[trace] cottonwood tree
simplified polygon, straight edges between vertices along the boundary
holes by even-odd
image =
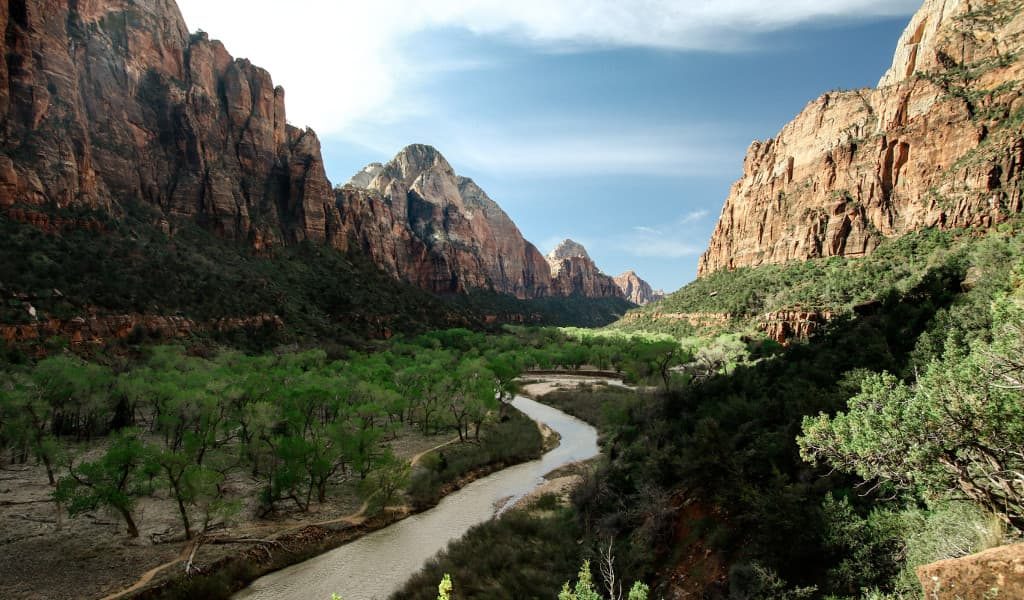
[[[67,506],[70,516],[105,507],[117,513],[124,519],[129,537],[138,537],[139,533],[132,513],[137,498],[148,490],[147,483],[154,474],[148,451],[137,430],[124,430],[113,435],[110,445],[104,455],[95,461],[69,466],[69,476],[61,478],[54,493],[54,497],[60,504]]]

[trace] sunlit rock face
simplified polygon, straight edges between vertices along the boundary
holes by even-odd
[[[535,298],[550,295],[550,271],[542,255],[522,234],[505,212],[471,179],[459,176],[444,157],[433,147],[416,144],[405,148],[386,164],[371,164],[355,175],[348,184],[337,190],[342,226],[341,245],[351,243],[362,248],[380,265],[396,276],[438,293],[451,293],[482,289],[509,294],[522,298]]]
[[[552,280],[551,288],[556,295],[568,296],[579,295],[598,298],[625,298],[624,294],[614,280],[600,271],[582,245],[570,239],[565,239],[545,257],[550,268]]]
[[[653,290],[649,283],[638,276],[634,271],[630,270],[614,278],[616,285],[620,288],[626,299],[635,304],[640,305],[644,305],[662,299],[665,295],[663,291],[657,291]]]
[[[268,72],[230,56],[222,44],[202,34],[190,35],[174,1],[91,0],[87,1],[19,0],[0,5],[0,23],[6,32],[6,60],[0,66],[0,136],[0,204],[31,220],[32,207],[48,206],[100,208],[119,214],[132,206],[147,205],[155,219],[170,216],[194,218],[224,236],[250,241],[258,247],[327,237],[327,213],[333,209],[333,193],[325,175],[316,134],[286,125],[284,89],[275,87]]]
[[[772,140],[753,142],[745,159],[743,177],[733,185],[706,253],[700,258],[700,275],[724,269],[828,256],[860,256],[872,252],[883,239],[926,227],[988,227],[1021,211],[1021,175],[1024,162],[1024,103],[1021,83],[1024,63],[1017,53],[1024,45],[1024,22],[1019,1],[928,0],[914,17],[900,41],[891,67],[876,89],[830,92],[812,102]]]
[[[287,125],[284,89],[275,86],[268,72],[230,55],[224,45],[202,33],[190,34],[174,1],[88,0],[19,0],[0,4],[0,25],[6,33],[6,60],[0,63],[0,209],[12,218],[46,229],[56,228],[51,208],[88,208],[152,220],[172,235],[180,218],[190,220],[265,252],[274,246],[309,241],[363,251],[390,274],[438,294],[483,289],[529,298],[594,289],[598,295],[608,294],[603,287],[554,288],[548,263],[502,210],[471,180],[458,176],[437,149],[422,145],[408,146],[387,164],[371,164],[337,190],[327,180],[316,133]]]

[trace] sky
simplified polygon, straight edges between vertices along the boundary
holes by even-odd
[[[546,254],[564,237],[583,243],[602,271],[614,275],[631,268],[657,288],[674,291],[692,279],[732,183],[742,174],[743,157],[752,140],[772,137],[809,102],[829,90],[874,86],[890,63],[897,39],[921,0],[431,0],[291,0],[285,10],[277,0],[177,0],[190,30],[204,30],[233,53],[269,70],[276,84],[285,86],[288,122],[318,131],[330,181],[341,184],[369,162],[386,162],[408,143],[426,143],[440,149],[459,174],[472,178],[511,215],[525,236]]]

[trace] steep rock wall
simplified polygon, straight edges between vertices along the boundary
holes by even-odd
[[[745,160],[743,177],[733,186],[710,243],[700,260],[699,273],[827,256],[859,256],[872,252],[882,239],[926,227],[988,227],[1022,210],[1021,179],[1024,168],[1024,65],[1018,51],[1024,46],[1022,4],[1019,0],[928,0],[915,16],[900,41],[892,66],[876,89],[828,93],[808,105],[775,139],[752,143]]]

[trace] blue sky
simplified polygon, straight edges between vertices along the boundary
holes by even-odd
[[[774,3],[766,10],[751,0],[682,3],[659,0],[524,2],[516,13],[487,2],[438,1],[426,15],[397,0],[378,0],[376,5],[306,1],[305,28],[291,24],[268,2],[253,0],[241,5],[250,17],[240,26],[227,1],[180,0],[189,28],[202,28],[225,43],[229,51],[268,68],[286,90],[290,121],[319,131],[329,178],[340,184],[369,161],[386,161],[409,142],[434,144],[462,175],[472,177],[511,215],[525,236],[545,252],[565,236],[583,243],[602,270],[613,275],[632,268],[656,287],[675,290],[695,277],[697,258],[705,247],[732,182],[741,175],[743,154],[752,140],[771,137],[807,103],[829,89],[873,86],[890,63],[895,43],[918,2],[911,0],[831,0],[831,4],[804,0]],[[322,14],[322,23],[309,31],[310,14]]]

